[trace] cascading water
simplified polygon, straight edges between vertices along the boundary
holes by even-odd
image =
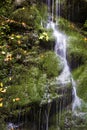
[[[74,98],[72,106],[72,110],[75,111],[77,109],[75,108],[80,109],[81,105],[81,100],[77,95],[76,88],[76,84],[74,80],[73,81],[73,77],[72,79],[73,91]]]
[[[72,106],[72,110],[73,114],[77,117],[78,116],[85,116],[83,115],[87,113],[81,112],[82,100],[78,97],[76,89],[76,83],[73,78],[71,73],[70,70],[66,56],[66,51],[67,47],[66,49],[67,43],[67,37],[64,33],[60,32],[58,28],[58,24],[57,19],[60,19],[60,6],[61,8],[60,0],[48,0],[48,10],[49,8],[48,13],[49,23],[48,21],[47,26],[48,30],[50,27],[53,31],[53,35],[55,38],[55,46],[54,50],[56,54],[57,56],[58,54],[58,58],[59,56],[61,61],[62,61],[64,67],[62,72],[57,78],[57,84],[64,87],[68,85],[68,83],[71,83],[72,85],[73,90],[72,91],[73,99]],[[59,125],[60,120],[59,118],[61,117],[56,116],[56,123],[57,129],[59,129],[58,125]],[[56,110],[57,114],[59,111],[57,110],[58,108],[58,103],[56,103]],[[60,110],[61,112],[61,110],[63,106],[62,107],[62,103],[60,103]]]
[[[63,63],[64,68],[62,72],[58,78],[57,76],[57,80],[58,84],[60,84],[64,85],[68,83],[68,82],[72,82],[73,90],[73,95],[74,97],[72,106],[72,110],[75,111],[78,107],[79,109],[81,105],[81,101],[80,99],[77,95],[76,90],[76,84],[71,74],[70,69],[68,65],[67,59],[66,56],[66,50],[67,38],[64,34],[59,31],[56,25],[57,21],[57,17],[61,18],[60,17],[60,0],[52,0],[52,12],[51,9],[51,4],[50,6],[51,0],[48,0],[48,7],[51,12],[48,14],[50,14],[52,15],[48,17],[52,17],[52,20],[49,20],[49,23],[47,24],[47,28],[52,28],[54,37],[55,37],[55,52],[60,58]],[[56,21],[54,24],[53,20],[54,22],[54,17],[56,17],[55,21]]]

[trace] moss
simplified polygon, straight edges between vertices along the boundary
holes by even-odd
[[[0,120],[0,129],[5,130],[6,130],[6,125],[4,121],[3,122],[1,118]]]
[[[48,22],[46,22],[48,18],[48,14],[47,11],[48,13],[47,6],[43,3],[39,5],[38,4],[38,8],[41,18],[41,23],[43,27],[45,27],[47,23]],[[44,12],[44,13],[43,14],[43,12]]]
[[[80,33],[80,29],[75,26],[77,25],[75,25],[67,20],[66,20],[62,18],[59,20],[59,26],[62,31],[63,29],[67,36],[67,44],[68,42],[67,47],[67,58],[71,69],[73,69],[79,67],[79,66],[84,64],[87,60],[87,55],[86,51],[87,47],[87,42],[85,37],[81,34]]]
[[[2,98],[4,100],[0,103],[3,103],[3,105],[1,109],[1,114],[5,116],[6,119],[9,114],[10,114],[14,116],[16,118],[19,111],[18,108],[21,107],[21,109],[22,109],[28,105],[35,103],[39,104],[43,98],[45,90],[47,89],[46,87],[48,83],[50,86],[50,82],[54,80],[56,76],[60,73],[62,69],[60,66],[60,62],[58,58],[54,52],[43,49],[41,47],[39,44],[38,34],[37,29],[36,29],[31,32],[30,30],[27,34],[27,32],[19,32],[22,30],[12,30],[12,26],[9,26],[8,23],[5,25],[6,21],[5,21],[3,25],[0,25],[1,29],[1,33],[2,33],[0,41],[0,83],[3,83],[3,90],[5,90],[4,94],[0,91],[0,98]],[[50,91],[51,99],[54,95],[55,97],[55,92]],[[0,85],[0,90],[1,90],[2,89]],[[18,23],[17,21],[13,21],[13,22],[17,22]]]
[[[85,65],[78,68],[78,69],[74,71],[74,74],[73,72],[75,79],[76,77],[77,83],[78,89],[77,87],[78,96],[86,102],[87,102],[87,65]]]
[[[47,74],[47,78],[48,76],[49,78],[58,76],[62,69],[61,64],[59,60],[54,52],[49,51],[44,54],[42,54],[41,58],[42,56],[42,62],[41,60],[42,64],[41,62],[42,66],[42,70]]]
[[[29,7],[26,7],[20,8],[15,11],[11,14],[11,18],[12,18],[17,21],[26,23],[28,25],[32,27],[38,28],[40,24],[41,18],[40,14],[35,5],[28,8]]]
[[[8,110],[10,113],[10,109],[14,110],[12,112],[13,114],[15,109],[15,112],[18,107],[23,107],[32,103],[38,102],[37,103],[39,104],[43,98],[44,94],[46,90],[49,91],[49,87],[47,87],[48,83],[50,87],[50,84],[55,77],[58,76],[62,69],[60,66],[60,62],[59,62],[58,58],[54,52],[48,51],[49,52],[45,52],[42,54],[38,55],[32,53],[30,54],[29,52],[28,56],[30,55],[29,59],[27,59],[27,64],[25,67],[23,64],[15,63],[15,61],[11,69],[11,77],[7,77],[6,89],[6,93],[4,93],[0,96],[4,99],[3,102],[3,108]],[[57,95],[55,91],[50,91],[50,98],[56,97]],[[4,77],[4,79],[6,83],[6,79]],[[33,56],[35,55],[35,57]],[[31,57],[33,58],[30,58]]]
[[[0,15],[3,15],[7,17],[10,15],[13,10],[13,8],[14,8],[12,4],[12,0],[9,0],[5,1],[1,1],[0,4]]]
[[[62,24],[61,27],[62,25],[64,29],[65,27],[65,32],[67,32],[67,44],[68,42],[67,47],[67,57],[69,64],[70,67],[72,71],[74,71],[73,73],[74,77],[77,81],[77,83],[78,89],[77,87],[78,96],[85,101],[87,101],[86,91],[87,89],[86,90],[87,79],[86,81],[87,77],[86,75],[87,65],[86,67],[87,59],[87,42],[85,38],[82,34],[79,33],[79,29],[77,29],[75,25],[71,26],[69,26],[71,23],[67,21],[64,24],[65,19],[64,21],[62,20],[63,23],[60,24]],[[68,26],[65,26],[66,25]]]
[[[87,68],[86,64],[87,60],[87,52],[86,54],[87,46],[87,42],[84,36],[83,36],[77,31],[76,30],[75,25],[73,29],[75,30],[71,30],[71,33],[69,29],[68,30],[68,43],[67,47],[68,51],[67,56],[71,69],[75,69],[75,70],[73,74],[74,74],[74,78],[77,80],[77,84],[78,88],[77,87],[78,95],[79,97],[85,101],[87,100],[86,91],[87,93],[86,88],[87,81],[86,78],[87,80],[86,72]],[[67,24],[69,24],[68,22]]]
[[[76,25],[72,23],[67,20],[60,18],[59,23],[60,30],[64,30],[64,34],[65,32],[67,36],[67,57],[69,64],[70,67],[73,74],[75,81],[76,79],[77,85],[77,93],[80,98],[84,101],[85,101],[85,106],[83,103],[82,107],[82,111],[86,111],[87,107],[86,105],[87,99],[87,75],[86,77],[87,73],[86,75],[87,71],[87,64],[86,66],[87,60],[87,41],[85,36],[81,34],[81,30],[79,28],[78,29]]]
[[[59,29],[65,32],[67,35],[72,34],[72,32],[77,32],[78,28],[76,27],[74,23],[73,23],[68,20],[61,17],[61,18],[57,20],[58,22]]]

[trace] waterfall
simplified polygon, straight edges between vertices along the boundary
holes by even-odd
[[[76,109],[80,109],[81,105],[81,100],[77,95],[76,88],[76,84],[74,80],[73,81],[73,77],[72,79],[73,91],[74,98],[72,106],[72,110],[75,111]]]
[[[53,34],[55,38],[55,49],[54,49],[56,54],[59,56],[64,65],[64,68],[62,72],[58,78],[57,78],[59,82],[64,83],[68,80],[70,80],[71,73],[70,72],[66,57],[66,36],[58,30],[58,29],[55,23],[57,22],[54,23],[53,21],[54,15],[53,11],[54,13],[55,7],[53,10],[54,5],[54,0],[52,0],[53,5],[52,6],[52,21],[51,21],[48,23],[47,28],[52,28],[53,30]],[[57,17],[60,17],[60,0],[56,0],[55,4],[56,3],[57,4],[56,7],[56,16],[57,14],[56,18],[57,19]],[[58,20],[56,20],[54,20],[56,21]]]
[[[51,1],[49,0],[47,0],[48,12],[49,13],[51,12]],[[49,14],[48,14],[48,15],[49,15]]]
[[[58,16],[59,18],[60,16],[60,0],[47,0],[47,3],[46,1],[48,8],[48,14],[52,14],[50,16],[53,22],[55,20],[56,21]]]
[[[59,85],[60,84],[64,85],[70,82],[72,83],[73,91],[73,95],[74,97],[72,106],[72,110],[75,111],[78,107],[79,109],[81,105],[81,101],[80,99],[77,95],[76,88],[76,84],[71,74],[70,70],[66,56],[66,49],[67,43],[67,39],[66,35],[59,31],[57,24],[58,26],[57,21],[57,19],[60,18],[60,7],[61,3],[60,5],[60,0],[52,0],[52,9],[52,13],[49,14],[53,15],[48,17],[52,17],[52,21],[51,19],[47,25],[47,28],[52,28],[54,37],[55,37],[55,47],[54,52],[55,50],[56,55],[58,55],[63,63],[64,68],[60,75],[57,77],[57,81]],[[56,18],[55,20],[56,22],[54,22],[54,18],[56,14]],[[49,6],[49,4],[48,5],[50,9],[49,9],[51,12],[51,6]],[[48,3],[49,3],[51,3],[51,0],[48,0]]]
[[[54,0],[52,0],[52,21],[54,21]]]

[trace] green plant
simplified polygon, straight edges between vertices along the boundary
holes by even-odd
[[[40,34],[39,39],[42,40],[48,41],[49,39],[48,34],[46,32],[42,32],[44,33]]]
[[[46,53],[41,55],[42,60],[41,61],[41,66],[42,68],[41,69],[43,70],[43,74],[45,72],[46,73],[48,78],[50,78],[58,76],[61,71],[63,66],[61,65],[60,61],[54,52],[50,51],[46,52]]]

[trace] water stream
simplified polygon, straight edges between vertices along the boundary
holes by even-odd
[[[53,34],[55,38],[55,48],[54,50],[55,52],[60,58],[63,63],[64,68],[62,72],[57,78],[57,82],[63,85],[69,83],[67,82],[72,82],[73,90],[73,95],[74,97],[72,106],[72,110],[75,111],[75,109],[80,108],[81,104],[81,100],[80,99],[77,95],[76,88],[76,84],[71,74],[70,70],[66,56],[67,46],[67,39],[66,35],[59,31],[58,26],[57,19],[60,18],[60,12],[61,14],[60,9],[60,4],[61,6],[60,1],[61,0],[52,0],[52,14],[51,12],[49,14],[51,15],[48,17],[52,17],[52,20],[49,20],[49,23],[47,24],[47,28],[51,28],[53,30]],[[50,4],[47,5],[50,7],[48,7],[50,11],[51,11],[51,7]],[[48,0],[48,4],[49,3],[51,3],[51,0]]]

